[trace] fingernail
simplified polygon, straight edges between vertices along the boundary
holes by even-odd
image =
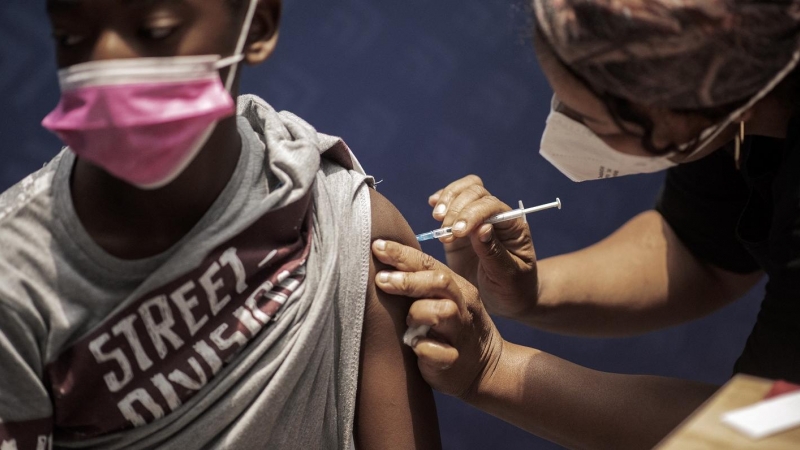
[[[396,283],[402,282],[404,278],[404,274],[401,272],[392,272],[390,276],[391,280]]]
[[[434,214],[437,215],[443,215],[445,214],[447,209],[446,205],[442,204],[438,204],[440,205],[437,205],[434,211]]]
[[[465,230],[467,225],[465,221],[459,221],[454,224],[453,229],[455,231],[461,231]]]
[[[377,240],[374,242],[375,248],[382,251],[386,249],[386,241],[382,240]]]
[[[484,230],[479,236],[479,240],[483,243],[487,243],[491,240],[492,236],[492,229],[489,225],[488,229]]]
[[[387,283],[389,279],[390,275],[388,272],[381,272],[378,277],[380,282],[383,283]]]

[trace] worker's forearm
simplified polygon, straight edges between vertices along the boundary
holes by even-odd
[[[715,386],[694,382],[659,377],[602,373],[579,366],[542,352],[505,342],[503,353],[495,369],[467,400],[476,407],[532,433],[570,448],[650,449],[715,391]]]
[[[746,292],[760,278],[761,274],[743,275],[730,273],[703,263],[695,258],[684,246],[657,212],[649,211],[633,219],[608,238],[584,250],[540,261],[538,267],[540,289],[538,302],[533,302],[524,315],[515,319],[537,327],[560,333],[599,336],[631,335],[665,327],[703,316],[734,300]]]

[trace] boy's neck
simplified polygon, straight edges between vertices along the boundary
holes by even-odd
[[[167,250],[189,232],[208,210],[231,179],[238,162],[242,145],[234,116],[220,122],[206,144],[189,165],[174,181],[162,188],[150,191],[137,188],[118,179],[81,159],[77,159],[70,181],[73,203],[79,219],[93,240],[110,254],[122,259],[140,259],[155,255]]]

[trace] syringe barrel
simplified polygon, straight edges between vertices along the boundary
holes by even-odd
[[[432,231],[416,235],[418,242],[421,242],[434,239],[438,239],[443,237],[452,236],[452,227],[447,227],[445,228],[437,229]]]
[[[434,238],[440,238],[450,236],[453,234],[452,231],[452,227],[448,227],[439,229],[433,231]]]
[[[487,224],[494,224],[513,219],[521,217],[525,214],[520,211],[515,209],[515,211],[511,211],[504,213],[499,214],[492,217],[488,219],[483,223]]]
[[[494,224],[509,220],[515,219],[531,213],[537,212],[553,208],[561,208],[561,203],[558,198],[555,202],[524,209],[520,210],[520,209],[510,211],[496,215],[486,220],[484,223],[489,224]]]

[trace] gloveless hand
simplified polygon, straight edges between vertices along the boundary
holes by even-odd
[[[489,193],[478,176],[470,175],[452,183],[429,198],[429,204],[434,208],[433,217],[442,221],[442,227],[453,227],[453,236],[441,239],[444,244],[447,263],[451,269],[478,287],[482,299],[491,313],[513,318],[521,316],[524,311],[536,305],[539,287],[535,252],[529,228],[523,219],[512,220],[492,225],[484,224],[486,220],[495,215],[513,209]]]
[[[381,262],[396,268],[396,272],[382,271],[376,277],[376,287],[390,294],[420,299],[412,304],[406,322],[411,327],[430,326],[429,334],[413,341],[411,346],[418,357],[418,364],[423,377],[436,390],[468,401],[490,377],[500,358],[503,347],[503,341],[483,305],[474,286],[435,259],[415,249],[397,243],[379,240],[373,243],[373,253]]]

